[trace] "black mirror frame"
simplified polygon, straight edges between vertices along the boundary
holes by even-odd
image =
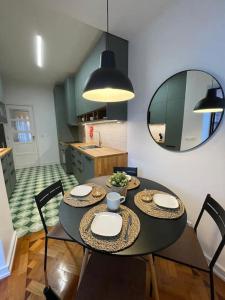
[[[224,116],[224,109],[221,115],[220,121],[219,121],[217,126],[211,135],[201,143],[189,149],[180,151],[167,149],[159,145],[159,143],[157,143],[153,137],[148,125],[150,120],[150,112],[149,110],[152,102],[159,89],[169,80],[175,76],[181,73],[191,71],[196,71],[203,72],[207,74],[213,78],[219,85],[221,89],[223,97],[224,102],[225,101],[225,97],[223,88],[219,81],[212,75],[210,73],[203,70],[195,69],[185,69],[187,70],[180,71],[174,74],[168,78],[164,81],[162,83],[156,90],[153,95],[148,106],[147,113],[147,127],[151,137],[156,144],[161,148],[168,151],[176,153],[182,153],[186,152],[191,151],[201,146],[210,140],[215,134],[215,133],[219,127]]]

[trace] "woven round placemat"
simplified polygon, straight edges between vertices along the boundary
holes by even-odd
[[[136,188],[139,187],[140,183],[140,180],[139,179],[135,177],[131,177],[131,179],[128,183],[127,190],[131,190]],[[110,176],[109,178],[108,176],[106,183],[107,186],[111,188],[112,187],[113,187],[111,183],[109,181]]]
[[[168,219],[176,219],[180,217],[184,214],[185,210],[185,207],[181,200],[177,198],[177,200],[179,204],[179,208],[175,209],[170,209],[162,208],[156,205],[152,199],[154,194],[159,193],[164,194],[168,194],[161,191],[155,190],[147,190],[147,194],[149,195],[149,200],[151,201],[143,201],[144,198],[145,200],[146,192],[145,190],[140,192],[135,195],[134,200],[135,204],[140,210],[149,215],[157,218]]]
[[[108,252],[116,252],[126,248],[132,245],[138,236],[140,231],[140,222],[137,216],[132,210],[125,206],[121,205],[119,212],[123,219],[123,223],[121,231],[117,236],[108,238],[108,237],[97,236],[91,232],[91,224],[94,218],[96,213],[107,211],[107,207],[106,204],[101,204],[94,207],[87,212],[83,217],[80,223],[80,229],[79,227],[81,237],[86,244],[90,246],[94,249],[103,251]],[[128,226],[129,220],[129,216],[131,217],[131,221],[129,227]],[[126,238],[127,227],[128,229],[128,234]]]
[[[65,193],[64,197],[64,201],[65,203],[74,207],[86,207],[97,203],[104,199],[106,195],[106,191],[104,187],[97,185],[89,183],[88,185],[91,185],[93,188],[91,193],[85,197],[79,198],[78,196],[77,198],[73,196],[70,195],[70,192]],[[97,197],[95,197],[93,196],[95,188],[96,189],[102,194]]]

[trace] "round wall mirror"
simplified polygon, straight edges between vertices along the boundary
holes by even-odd
[[[147,124],[151,135],[157,144],[166,149],[173,151],[184,151],[192,149],[204,143],[216,131],[222,119],[224,111],[224,93],[220,84],[213,76],[205,72],[197,70],[189,70],[175,74],[164,82],[156,91],[152,98],[148,109],[147,118]]]

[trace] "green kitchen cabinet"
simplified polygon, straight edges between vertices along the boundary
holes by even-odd
[[[91,73],[97,69],[100,65],[100,56],[101,52],[105,50],[105,36],[103,35],[98,42],[94,48],[93,48],[88,56],[84,62],[81,66],[75,77],[75,85],[76,111],[78,116],[93,111],[102,107],[105,106],[105,103],[89,101],[84,99],[82,96],[86,83]]]
[[[74,126],[70,126],[68,123],[68,120],[67,105],[65,105],[66,101],[65,92],[65,84],[56,84],[53,91],[54,97],[55,111],[58,140],[60,141],[64,141],[65,142],[78,140],[78,128]],[[75,116],[73,120],[76,120],[76,116]]]
[[[105,106],[106,110],[106,118],[110,120],[127,120],[127,102],[113,103],[105,103],[85,100],[82,96],[83,91],[85,87],[87,81],[89,77],[93,71],[100,67],[100,62],[101,54],[106,48],[106,33],[103,33],[96,45],[91,51],[82,65],[74,77],[75,94],[76,104],[76,111],[77,117],[99,109]],[[127,75],[128,73],[128,41],[125,40],[110,34],[108,36],[109,46],[109,50],[113,50],[115,54],[116,64],[117,68]]]
[[[0,123],[7,123],[7,121],[6,108],[4,103],[0,101]]]
[[[73,173],[80,185],[81,184],[82,184],[87,180],[93,177],[94,177],[94,161],[90,156],[86,155],[78,150],[72,147],[71,146],[72,158],[72,165]]]
[[[77,150],[72,147],[71,148],[71,157],[72,171],[74,175],[80,184],[82,179],[82,174],[79,162],[78,163],[79,157],[78,158],[79,153],[78,155],[78,150]]]
[[[101,54],[106,48],[106,33],[103,33],[78,70],[75,75],[72,75],[66,79],[64,83],[65,97],[65,103],[67,119],[67,123],[71,126],[76,126],[83,115],[94,112],[104,108],[105,112],[104,117],[109,120],[127,120],[127,102],[113,103],[105,103],[94,101],[89,101],[83,98],[82,95],[88,79],[92,73],[94,71],[100,67]],[[113,51],[115,53],[116,65],[117,68],[127,75],[128,73],[128,41],[120,38],[110,34],[108,36],[108,49]]]
[[[174,76],[170,79],[169,84],[167,82],[162,85],[158,90],[154,96],[153,100],[150,106],[149,119],[151,124],[165,124],[166,129],[165,132],[165,142],[160,144],[163,147],[179,151],[180,150],[182,135],[183,120],[186,86],[186,73],[182,72]]]
[[[74,76],[71,76],[66,79],[64,84],[65,92],[65,100],[67,119],[67,123],[72,126],[77,125],[77,114],[76,110],[77,104],[76,106],[75,91],[75,87]]]
[[[3,87],[3,85],[2,80],[0,75],[0,123],[7,123],[6,108],[4,102]]]
[[[128,76],[128,41],[126,40],[113,35],[109,34],[109,49],[115,53],[115,57],[116,65],[117,69],[124,73],[124,74]],[[107,119],[112,120],[123,120],[123,121],[127,120],[127,102],[120,102],[116,103],[108,103],[106,109],[106,111]]]
[[[183,124],[184,108],[185,101],[186,83],[186,72],[180,73],[176,76],[170,79],[170,84],[168,90],[167,100],[166,119],[166,123],[165,146],[167,148],[172,148],[178,151],[180,150],[182,135]]]
[[[82,153],[80,151],[76,150],[76,173],[77,179],[80,184],[84,183],[85,179],[84,168],[83,164],[83,160]]]
[[[94,177],[94,160],[89,156],[84,154],[82,155],[83,163],[83,167],[85,176],[84,177],[84,181],[88,180],[89,179]]]
[[[0,77],[0,101],[3,101],[3,84],[1,76]]]
[[[1,159],[2,166],[4,179],[5,181],[6,189],[8,197],[9,198],[14,190],[16,182],[16,175],[15,168],[14,164],[12,151],[11,151],[4,156]]]

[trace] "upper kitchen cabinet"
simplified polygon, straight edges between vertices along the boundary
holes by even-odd
[[[66,79],[64,84],[65,92],[65,100],[67,116],[67,123],[72,126],[77,125],[77,114],[76,110],[77,104],[76,106],[75,91],[74,76],[71,76]]]
[[[78,130],[76,126],[72,126],[68,125],[68,119],[67,108],[65,104],[66,101],[64,84],[58,84],[56,85],[55,85],[53,93],[54,93],[54,98],[55,110],[56,120],[57,130],[58,140],[61,141],[65,142],[72,141],[76,141],[78,138]],[[76,121],[76,116],[75,119]]]
[[[84,62],[81,66],[78,72],[75,77],[75,92],[77,111],[77,116],[79,116],[89,112],[91,112],[105,106],[105,104],[104,103],[96,102],[85,100],[82,96],[83,91],[85,87],[87,81],[91,73],[98,68],[99,68],[100,64],[100,56],[101,52],[105,50],[105,36],[103,35],[100,39],[96,45],[94,49],[92,49],[90,53]]]
[[[4,99],[3,92],[3,86],[2,81],[0,76],[0,123],[7,123],[7,119],[5,105],[3,102],[3,97]]]
[[[81,66],[79,70],[74,78],[75,87],[76,109],[77,116],[85,115],[86,114],[100,109],[105,107],[106,111],[106,118],[110,120],[127,120],[127,102],[115,103],[106,103],[96,102],[85,100],[82,96],[83,91],[87,81],[91,73],[95,70],[100,67],[100,59],[102,51],[106,50],[106,35],[104,32],[96,45],[91,51],[89,55]],[[115,36],[109,34],[109,49],[115,52],[116,64],[117,68],[123,72],[123,73],[128,74],[128,41]]]
[[[4,103],[0,101],[0,123],[7,123],[7,119],[6,112],[5,104]]]
[[[3,85],[1,75],[0,78],[0,101],[3,101]]]

